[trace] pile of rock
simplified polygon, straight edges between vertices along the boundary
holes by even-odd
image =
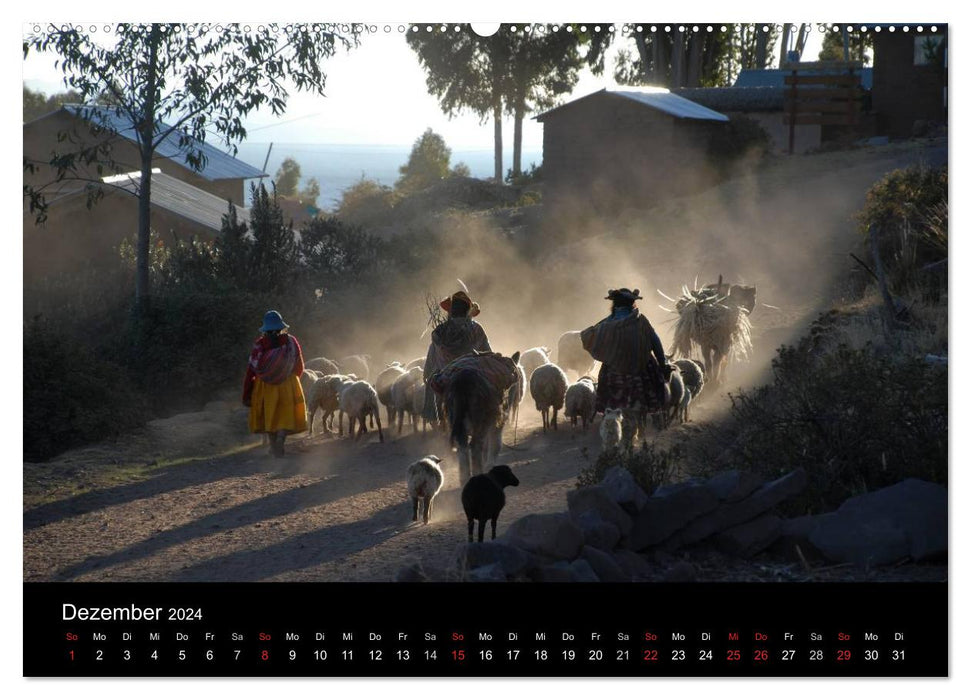
[[[618,466],[609,470],[600,484],[569,491],[567,513],[528,515],[516,521],[496,541],[464,544],[457,549],[454,566],[446,577],[413,567],[401,571],[397,580],[428,580],[582,582],[676,581],[693,580],[697,572],[674,556],[682,549],[700,544],[738,558],[748,558],[771,548],[773,554],[791,559],[816,557],[834,561],[878,565],[910,557],[918,561],[947,552],[946,487],[912,479],[847,501],[834,513],[785,520],[772,512],[777,505],[803,491],[808,480],[801,468],[768,483],[747,472],[727,471],[707,480],[695,479],[659,488],[651,497],[645,493],[626,469]]]

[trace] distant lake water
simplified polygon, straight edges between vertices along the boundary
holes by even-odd
[[[411,150],[411,145],[311,144],[296,144],[274,143],[265,171],[270,176],[263,182],[268,185],[285,158],[290,157],[297,161],[301,170],[301,188],[312,176],[320,182],[321,194],[317,204],[328,209],[333,209],[344,190],[364,177],[375,180],[384,185],[393,186],[400,175],[399,168],[406,163]],[[468,150],[452,149],[451,166],[463,162],[468,166],[473,177],[488,178],[494,174],[493,150]],[[256,168],[262,168],[270,143],[246,142],[239,146],[237,158]],[[528,169],[531,164],[541,165],[542,161],[542,149],[523,149],[523,169]],[[510,147],[504,155],[503,168],[506,173],[512,166],[511,143]],[[249,202],[249,183],[247,183],[247,205]]]

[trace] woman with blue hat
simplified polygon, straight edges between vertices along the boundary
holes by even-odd
[[[287,435],[307,431],[305,398],[299,379],[305,367],[300,346],[296,338],[287,332],[288,326],[278,311],[272,310],[265,314],[263,324],[259,330],[262,334],[255,342],[248,363],[243,392],[243,403],[250,408],[249,427],[252,433],[266,433],[269,438],[272,452],[277,458],[284,455],[284,443]]]

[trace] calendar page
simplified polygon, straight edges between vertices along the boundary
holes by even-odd
[[[948,24],[942,23],[639,22],[632,11],[620,22],[27,23],[23,26],[24,436],[23,491],[24,677],[628,677],[948,677]]]

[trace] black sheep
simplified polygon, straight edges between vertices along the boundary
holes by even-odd
[[[519,486],[519,481],[508,465],[496,465],[487,473],[471,477],[463,488],[461,496],[462,504],[468,520],[468,541],[473,542],[474,520],[479,520],[478,541],[483,542],[486,521],[491,520],[493,540],[496,536],[496,525],[499,514],[505,504],[504,486]]]

